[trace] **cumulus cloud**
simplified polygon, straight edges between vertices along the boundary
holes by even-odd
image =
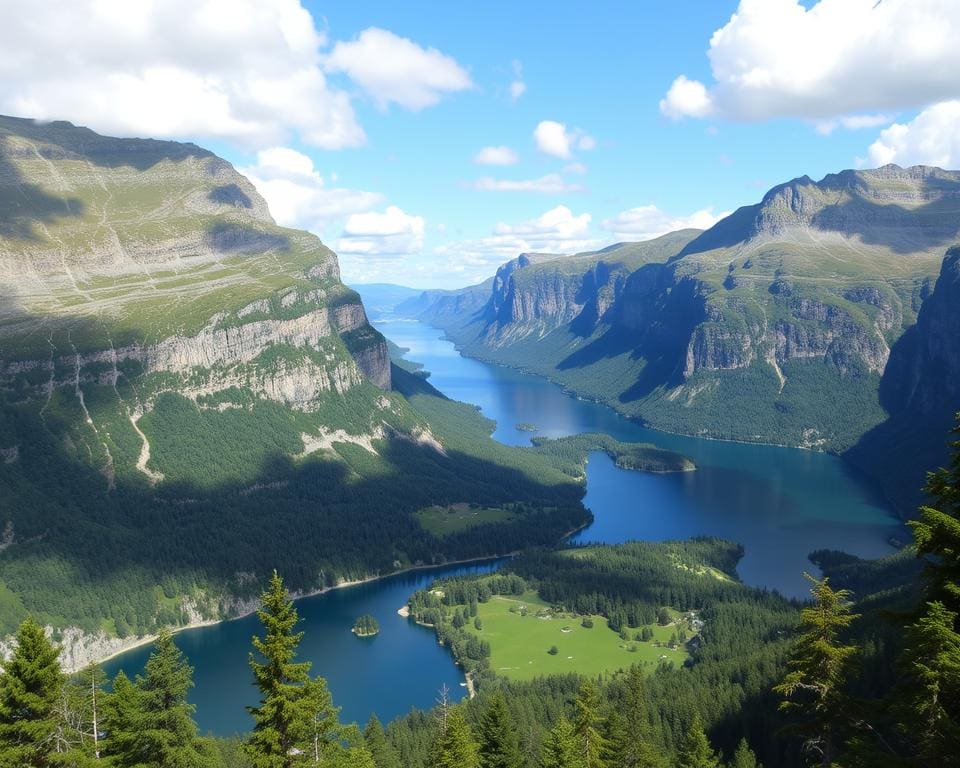
[[[506,146],[489,146],[480,150],[474,157],[474,162],[481,165],[508,166],[516,164],[520,158],[514,150]]]
[[[575,145],[579,150],[589,151],[595,148],[596,142],[594,138],[579,129],[568,130],[566,125],[556,121],[546,120],[539,122],[535,129],[533,135],[538,150],[546,154],[563,159],[569,159]]]
[[[214,138],[255,146],[278,144],[295,135],[308,144],[328,149],[361,145],[366,140],[346,93],[331,86],[319,64],[326,37],[316,28],[309,12],[296,0],[169,0],[159,3],[142,0],[51,0],[40,4],[26,0],[7,0],[0,29],[0,112],[44,119],[68,119],[111,134]]]
[[[566,206],[560,205],[533,219],[512,224],[501,222],[496,225],[490,237],[455,242],[436,248],[436,254],[448,256],[457,264],[478,276],[487,275],[500,264],[524,252],[567,254],[591,249],[599,246],[600,240],[593,236],[590,229],[592,218],[589,213],[575,214]]]
[[[711,99],[704,84],[681,75],[675,79],[664,99],[660,101],[659,106],[662,113],[669,118],[677,120],[686,117],[704,118],[711,114],[713,110]]]
[[[718,116],[739,120],[759,120],[782,117],[794,117],[822,121],[880,111],[916,108],[960,97],[960,4],[943,0],[820,0],[807,9],[800,0],[742,0],[728,23],[712,35],[708,54],[714,82],[709,86],[681,75],[675,80],[659,107],[670,118]]]
[[[652,239],[671,232],[688,228],[707,229],[730,213],[714,214],[712,208],[703,209],[686,216],[677,217],[664,212],[654,205],[647,205],[626,210],[602,222],[603,228],[611,233],[617,241],[640,241]]]
[[[882,114],[871,115],[867,114],[844,117],[833,120],[821,121],[816,124],[816,131],[822,135],[831,135],[839,126],[851,131],[876,127],[889,124],[893,119],[892,115]]]
[[[312,230],[320,234],[328,222],[352,214],[369,210],[382,202],[382,196],[378,193],[342,188],[328,188],[309,156],[287,147],[273,147],[257,153],[256,165],[237,169],[249,178],[266,200],[275,219],[280,225]]]
[[[372,27],[362,31],[356,40],[349,42],[337,42],[324,64],[327,72],[344,72],[374,98],[378,106],[385,109],[391,102],[414,112],[435,104],[446,94],[471,89],[473,85],[469,74],[451,57],[433,48],[424,48],[387,30]]]
[[[543,194],[557,194],[571,192],[579,192],[583,191],[582,185],[567,182],[559,173],[545,175],[536,179],[520,180],[509,180],[495,179],[491,177],[483,177],[473,182],[470,186],[479,191],[533,192]]]
[[[960,168],[960,100],[952,100],[934,105],[922,111],[916,118],[905,124],[895,123],[881,132],[879,138],[869,147],[868,156],[871,165],[878,166],[893,163],[905,166],[920,164],[932,165],[944,168]]]
[[[340,253],[381,257],[394,257],[419,253],[423,248],[425,221],[423,217],[410,215],[397,206],[388,206],[384,212],[357,213],[348,217],[335,249]]]

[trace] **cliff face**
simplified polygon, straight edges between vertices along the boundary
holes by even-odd
[[[0,381],[0,400],[5,407],[50,411],[64,399],[77,401],[83,422],[63,427],[72,443],[94,442],[89,455],[111,482],[125,462],[118,452],[120,424],[131,430],[130,439],[147,447],[149,438],[136,424],[164,394],[173,393],[201,404],[214,397],[222,408],[251,397],[310,414],[322,425],[329,394],[346,395],[366,382],[385,390],[390,388],[390,367],[386,341],[369,324],[360,298],[341,283],[336,257],[311,234],[277,227],[257,190],[228,163],[200,147],[172,142],[104,137],[66,123],[39,124],[26,120],[0,117]],[[100,389],[134,396],[116,398],[112,413],[97,413],[86,404],[103,400]],[[127,455],[125,463],[155,481],[164,471]],[[4,445],[17,443],[17,436],[3,435]]]
[[[468,352],[549,375],[582,394],[609,402],[625,413],[666,429],[729,438],[844,450],[885,417],[878,390],[893,347],[915,320],[947,248],[960,237],[960,220],[954,215],[960,195],[960,173],[931,168],[889,166],[871,171],[845,171],[816,182],[805,176],[774,188],[758,203],[739,210],[705,232],[677,233],[648,243],[622,244],[600,252],[538,262],[522,257],[504,266],[495,276],[487,306],[468,323],[423,316],[445,327]]]
[[[927,472],[947,463],[949,431],[955,425],[954,417],[960,410],[960,248],[954,247],[948,251],[932,293],[921,306],[916,322],[893,347],[881,384],[881,397],[890,417],[866,434],[847,456],[876,480],[905,516],[912,516],[916,508],[923,500],[922,490]]]

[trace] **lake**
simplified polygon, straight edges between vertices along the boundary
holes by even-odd
[[[820,548],[839,548],[867,558],[892,553],[889,537],[907,535],[880,496],[839,458],[820,453],[767,446],[702,440],[645,429],[601,405],[575,398],[543,378],[462,357],[440,331],[418,322],[382,315],[372,321],[392,341],[411,350],[406,356],[424,364],[433,385],[448,397],[477,405],[498,424],[493,438],[508,444],[526,445],[533,435],[556,437],[584,432],[603,432],[624,441],[649,442],[684,453],[698,464],[695,472],[657,475],[618,469],[604,453],[590,454],[585,502],[596,521],[576,536],[578,542],[617,542],[633,539],[659,540],[700,535],[719,535],[743,543],[746,553],[738,572],[748,584],[773,588],[793,597],[806,594],[802,571],[812,569],[807,553]],[[416,571],[298,601],[304,635],[300,656],[314,663],[313,672],[325,676],[344,720],[364,723],[373,711],[385,722],[414,708],[430,707],[444,684],[457,699],[464,695],[463,680],[449,653],[438,645],[432,632],[396,615],[410,594],[439,576],[492,570],[494,563]],[[257,701],[246,662],[251,636],[260,630],[255,615],[239,620],[182,632],[175,637],[195,668],[195,688],[191,695],[201,731],[227,735],[248,730],[250,721],[242,706]],[[121,668],[131,675],[141,670],[150,650],[142,647],[104,664],[111,677]],[[375,638],[359,640],[349,632],[356,617],[367,612],[378,619],[382,632]],[[517,430],[520,423],[535,425],[536,433]]]

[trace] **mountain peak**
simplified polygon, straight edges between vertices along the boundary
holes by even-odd
[[[817,182],[805,175],[776,186],[766,193],[759,203],[739,209],[694,240],[684,251],[683,255],[733,247],[761,239],[788,242],[828,233],[882,247],[896,253],[928,253],[942,249],[960,236],[960,219],[956,216],[957,202],[960,198],[960,172],[920,165],[906,168],[891,164],[875,169],[849,169],[827,175]]]

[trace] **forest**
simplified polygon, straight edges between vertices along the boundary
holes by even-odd
[[[447,611],[498,594],[518,594],[532,586],[551,601],[614,617],[628,626],[645,621],[654,606],[696,607],[703,620],[702,639],[683,668],[662,666],[649,675],[637,666],[595,679],[563,674],[519,683],[483,673],[476,697],[456,706],[442,693],[434,711],[413,713],[384,727],[373,718],[364,728],[342,724],[323,679],[310,677],[308,664],[296,661],[298,616],[277,573],[261,597],[262,636],[255,636],[249,663],[261,702],[250,710],[255,727],[245,738],[226,740],[199,737],[187,698],[193,672],[168,633],[160,633],[144,674],[131,681],[120,673],[107,691],[96,667],[68,677],[60,668],[57,649],[32,617],[19,626],[16,649],[0,676],[0,766],[182,766],[238,768],[313,766],[488,768],[611,768],[622,766],[701,768],[773,766],[929,767],[950,765],[960,746],[960,439],[955,441],[950,466],[929,475],[930,502],[911,523],[913,541],[906,552],[870,564],[836,552],[816,553],[824,577],[811,577],[811,600],[792,603],[773,593],[747,588],[728,577],[740,554],[736,546],[715,540],[536,550],[517,558],[505,574],[438,582],[439,591],[411,597],[415,619],[435,621],[442,636]]]

